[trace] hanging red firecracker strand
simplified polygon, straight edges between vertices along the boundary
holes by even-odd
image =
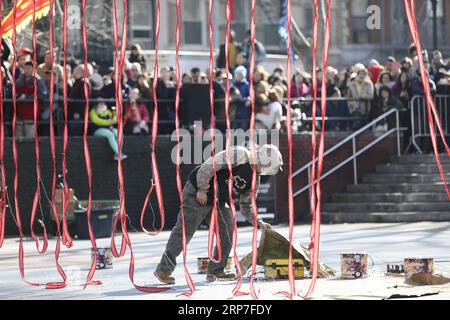
[[[180,96],[181,80],[180,65],[179,52],[180,48],[181,12],[181,0],[177,0],[176,3],[177,11],[176,34],[176,85],[175,108],[175,122],[177,142],[176,171],[177,190],[180,203],[180,208],[182,224],[182,235],[183,257],[183,265],[185,277],[187,283],[190,291],[182,294],[186,296],[190,296],[194,294],[195,290],[195,286],[188,269],[187,264],[187,242],[185,228],[185,217],[182,193],[183,187],[180,169],[181,157],[180,134]]]
[[[310,233],[310,243],[309,248],[312,249],[313,244],[314,240],[316,196],[315,193],[316,167],[316,147],[317,143],[316,130],[317,99],[317,58],[318,36],[318,23],[319,25],[318,16],[318,5],[319,7],[318,0],[314,0],[314,7],[313,40],[313,51],[312,86],[313,101],[312,108],[312,132],[311,139],[312,159],[311,176],[310,181],[311,185],[310,204],[311,215],[312,219]]]
[[[229,74],[230,70],[229,61],[229,50],[231,26],[231,20],[233,20],[234,0],[226,0],[226,22],[225,45],[225,67],[226,77],[225,100],[225,108],[227,132],[226,135],[226,156],[227,166],[229,173],[228,185],[229,203],[233,219],[233,233],[232,235],[233,251],[234,260],[238,275],[237,282],[232,292],[233,296],[237,296],[248,295],[248,293],[240,290],[242,283],[242,269],[237,251],[237,229],[236,208],[233,196],[233,187],[234,183],[233,179],[231,157],[230,159],[231,143],[231,134],[230,105],[230,81]]]
[[[4,116],[3,107],[1,107],[0,110],[0,172],[1,176],[0,193],[0,249],[3,245],[5,236],[6,212],[7,205],[6,192],[6,171],[4,165],[4,132]],[[3,76],[0,76],[0,106],[3,106],[3,88],[4,85],[3,80]],[[2,15],[2,3],[0,3],[0,38],[3,38],[2,23],[3,22]]]
[[[23,240],[24,236],[18,196],[18,172],[19,168],[18,161],[18,150],[16,138],[17,118],[17,96],[16,81],[17,67],[15,63],[12,64],[12,90],[13,104],[12,127],[13,163],[14,161],[14,194],[15,220],[18,228],[19,238],[19,270],[22,280],[26,283],[33,286],[40,286],[40,283],[28,281],[25,277],[24,247]],[[16,44],[17,40],[16,21],[17,11],[16,13],[17,4],[17,0],[13,1],[12,17],[14,26],[12,30],[13,61],[16,61],[17,57],[17,49]],[[45,252],[46,248],[46,233],[45,226],[41,220],[38,220],[44,230],[44,243],[43,250],[39,250],[38,240],[36,243],[38,251]],[[33,94],[36,98],[36,93]],[[33,12],[35,14],[35,7]]]
[[[67,162],[68,140],[68,90],[67,67],[67,28],[68,6],[68,0],[64,0],[63,7],[63,101],[64,123],[63,134],[62,159],[62,224],[62,242],[68,249],[74,245],[69,231],[67,219],[67,215],[70,199],[70,189],[67,180]]]
[[[292,176],[292,148],[293,144],[292,137],[292,109],[291,111],[292,69],[293,55],[291,34],[292,30],[291,17],[291,7],[292,5],[291,0],[286,0],[287,31],[287,66],[286,70],[287,84],[287,103],[286,110],[287,108],[286,117],[287,129],[288,151],[288,193],[287,195],[288,199],[289,221],[289,252],[288,275],[290,290],[290,292],[283,291],[279,293],[291,298],[296,295],[295,279],[293,265],[293,250],[292,246],[293,240],[293,235],[295,218],[294,213],[293,191]]]
[[[210,115],[211,152],[212,166],[214,174],[213,179],[213,199],[217,199],[217,178],[216,174],[215,148],[215,138],[214,99],[213,79],[214,65],[214,54],[213,31],[213,10],[214,0],[209,0],[209,44],[210,42],[209,51],[209,81]],[[208,254],[212,263],[219,263],[222,258],[222,254],[221,237],[219,231],[219,222],[217,202],[213,201],[209,230],[208,243]],[[216,241],[218,252],[218,256],[214,257],[214,236],[216,237]]]
[[[50,97],[49,101],[50,103],[49,108],[50,116],[49,121],[50,141],[52,164],[51,199],[51,208],[56,226],[57,234],[55,252],[55,261],[57,269],[62,278],[63,281],[47,283],[45,288],[52,289],[65,288],[67,278],[63,269],[59,262],[59,259],[61,247],[61,232],[59,214],[55,201],[56,187],[57,176],[56,171],[56,145],[54,127],[54,82],[55,80],[53,67],[54,65],[54,50],[53,17],[54,0],[50,0],[49,23],[49,45],[50,63],[52,67],[50,75]]]
[[[313,235],[311,249],[311,262],[312,278],[310,286],[305,297],[307,298],[313,293],[318,275],[319,259],[320,235],[321,213],[321,177],[323,170],[323,166],[325,135],[325,129],[327,98],[327,81],[326,72],[328,64],[330,37],[331,11],[331,5],[330,0],[326,0],[326,17],[325,24],[324,45],[322,57],[322,71],[324,75],[322,78],[321,89],[321,115],[322,119],[321,124],[321,132],[319,142],[317,173],[316,196],[315,211],[313,215],[314,224],[310,227]],[[316,86],[313,90],[317,90]],[[311,183],[315,183],[313,179]]]
[[[116,0],[113,0],[113,32],[115,52],[114,55],[114,88],[116,105],[118,152],[118,183],[120,206],[119,211],[114,219],[116,220],[120,219],[122,234],[122,239],[119,253],[117,250],[114,239],[116,228],[112,228],[111,248],[113,256],[117,258],[124,256],[127,245],[125,235],[127,232],[127,217],[125,207],[125,200],[124,185],[122,161],[123,135],[123,106],[122,77],[123,67],[125,59],[126,41],[126,28],[127,12],[126,14],[127,5],[126,1],[123,1],[124,13],[122,31],[121,48],[119,53],[118,36],[117,5]]]
[[[155,59],[153,75],[153,81],[152,85],[153,89],[153,102],[154,106],[152,122],[151,155],[152,170],[153,180],[144,202],[141,215],[143,215],[149,203],[153,188],[153,182],[156,194],[160,216],[160,228],[155,231],[149,231],[145,229],[143,225],[141,225],[142,229],[146,234],[154,236],[158,234],[163,230],[165,223],[164,203],[161,183],[156,155],[156,144],[158,132],[158,107],[157,88],[159,69],[159,62],[158,58],[159,52],[160,18],[161,15],[160,10],[160,0],[157,0],[156,4],[155,27]]]
[[[450,157],[450,150],[446,141],[442,126],[431,91],[428,75],[422,54],[422,46],[421,44],[415,11],[415,0],[404,0],[405,9],[412,37],[418,53],[419,70],[420,70],[425,96],[427,108],[429,129],[434,152],[439,172],[447,194],[450,200],[450,192],[445,174],[443,170],[439,155],[437,138],[435,124],[438,128],[442,142],[445,147],[447,153]],[[434,121],[432,120],[434,115]]]
[[[42,249],[40,246],[39,238],[34,231],[35,220],[36,220],[37,209],[40,204],[41,198],[40,186],[41,182],[40,153],[39,146],[38,126],[39,116],[39,107],[37,95],[37,55],[36,50],[37,50],[36,27],[36,8],[33,0],[32,13],[32,29],[33,63],[33,103],[33,111],[34,139],[36,163],[36,188],[33,200],[30,223],[30,229],[31,235],[35,242],[37,250],[40,254],[44,254],[48,247],[48,240],[46,226],[42,220],[38,220],[38,222],[41,226],[43,230],[43,240]]]
[[[91,220],[92,212],[92,168],[88,140],[89,112],[89,94],[88,71],[88,49],[86,11],[86,0],[82,0],[82,42],[84,54],[84,76],[83,74],[85,104],[84,117],[84,122],[83,143],[85,160],[88,182],[88,199],[86,211],[89,236],[94,253],[90,269],[87,275],[86,280],[85,287],[88,285],[100,285],[101,281],[93,281],[93,277],[95,273],[97,262],[97,254],[98,250],[94,232],[93,231]]]
[[[255,59],[256,26],[255,16],[256,8],[256,0],[251,0],[251,17],[250,26],[251,48],[251,53],[249,70],[250,90],[251,109],[250,130],[250,145],[251,153],[252,175],[252,197],[251,201],[252,207],[253,224],[252,245],[252,266],[250,280],[250,293],[253,299],[258,299],[259,292],[257,293],[255,289],[255,279],[257,259],[258,258],[257,241],[258,219],[257,215],[256,192],[257,178],[256,157],[255,130],[255,94],[254,81]]]
[[[19,269],[22,280],[26,283],[35,286],[40,285],[36,283],[27,281],[25,278],[24,257],[23,234],[23,229],[21,216],[18,195],[18,173],[19,169],[18,160],[18,151],[16,138],[17,118],[17,108],[16,85],[16,80],[15,82],[17,71],[17,66],[14,62],[12,65],[12,92],[13,104],[12,127],[12,141],[13,151],[14,173],[14,187],[13,185],[14,193],[15,219],[17,224],[19,236]],[[14,26],[12,29],[12,39],[13,57],[13,61],[16,61],[17,57],[16,36],[17,36],[16,27],[16,10],[17,0],[13,0],[13,22]]]

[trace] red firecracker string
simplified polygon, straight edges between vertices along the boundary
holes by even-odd
[[[70,201],[70,189],[67,180],[67,161],[68,139],[68,94],[67,63],[67,27],[68,5],[68,0],[64,0],[63,7],[63,99],[64,121],[63,135],[62,158],[62,176],[63,180],[62,198],[63,209],[62,214],[62,242],[68,249],[74,245],[69,231],[67,219],[67,214]]]
[[[18,195],[18,172],[19,168],[18,163],[18,151],[16,138],[17,116],[16,80],[17,68],[16,63],[12,63],[12,89],[13,107],[12,130],[13,159],[14,163],[14,194],[15,216],[19,234],[19,269],[22,280],[26,283],[35,286],[39,285],[37,283],[26,281],[25,276],[24,261],[23,230]],[[17,11],[16,13],[17,0],[13,0],[13,22],[14,26],[12,30],[13,61],[17,61],[17,55],[16,38],[17,34],[16,27],[16,23]]]
[[[84,127],[83,140],[85,160],[88,182],[88,192],[87,215],[87,219],[89,236],[94,253],[90,269],[87,275],[85,286],[90,285],[98,285],[102,282],[92,280],[96,269],[97,261],[97,254],[98,250],[91,222],[92,210],[92,168],[88,140],[89,112],[89,94],[88,71],[88,47],[87,32],[86,9],[86,0],[82,0],[82,38],[84,54],[84,73],[83,77],[84,85],[85,109],[84,114]]]
[[[253,299],[258,299],[258,294],[255,289],[254,279],[256,272],[256,267],[258,255],[257,244],[257,237],[258,223],[256,197],[257,171],[256,164],[256,145],[254,140],[255,136],[255,94],[254,81],[255,59],[256,24],[255,20],[256,0],[251,0],[251,20],[250,24],[251,28],[251,47],[250,68],[249,72],[250,88],[251,109],[250,130],[250,140],[252,172],[252,197],[251,201],[252,207],[253,224],[252,247],[252,269],[250,279],[250,293]]]
[[[182,294],[190,297],[195,291],[195,286],[188,270],[187,263],[187,242],[185,230],[185,217],[183,199],[182,193],[183,187],[180,171],[181,156],[180,133],[180,89],[181,83],[179,51],[180,49],[180,40],[181,18],[181,0],[177,0],[176,3],[177,11],[176,34],[176,86],[175,109],[175,119],[177,142],[176,176],[178,197],[180,201],[180,208],[182,224],[182,234],[183,256],[183,262],[185,278],[189,287],[190,291]]]
[[[51,193],[51,206],[54,219],[56,223],[57,235],[55,251],[55,261],[57,269],[63,280],[64,281],[58,282],[47,283],[45,288],[52,289],[65,288],[67,278],[59,262],[59,258],[61,247],[61,233],[59,219],[59,213],[55,203],[56,185],[57,176],[56,171],[56,145],[54,127],[54,119],[53,115],[54,109],[54,74],[55,70],[53,69],[54,63],[54,47],[53,40],[54,42],[53,25],[53,16],[54,0],[50,1],[49,16],[49,48],[51,69],[50,80],[50,107],[49,105],[50,117],[49,122],[51,154],[53,168],[52,172]]]
[[[408,21],[412,37],[418,53],[418,61],[426,100],[428,116],[428,121],[431,139],[436,159],[437,164],[441,178],[444,183],[444,186],[448,196],[450,199],[450,192],[440,159],[436,134],[435,124],[437,125],[441,138],[442,142],[444,145],[448,155],[450,156],[450,150],[446,141],[441,122],[435,104],[434,99],[431,93],[430,85],[427,71],[425,67],[424,60],[422,54],[422,49],[415,11],[415,0],[404,0],[405,8]],[[434,121],[432,120],[434,115]]]
[[[324,41],[324,46],[322,58],[322,70],[323,74],[321,86],[321,114],[322,120],[321,127],[321,131],[319,143],[318,159],[317,172],[316,199],[312,199],[312,201],[316,201],[315,210],[313,213],[313,220],[314,222],[311,227],[312,235],[313,235],[311,249],[311,260],[310,267],[313,273],[311,284],[305,297],[307,298],[313,293],[318,275],[320,237],[321,211],[321,183],[320,181],[323,169],[325,129],[326,108],[327,102],[327,80],[326,73],[328,62],[330,38],[330,30],[331,8],[330,0],[326,0],[326,4],[327,8],[326,15]],[[313,126],[315,126],[315,118],[313,121]],[[315,92],[318,87],[314,87]],[[313,134],[314,139],[315,141],[315,134]],[[314,179],[312,179],[312,183],[314,183]],[[316,100],[316,94],[314,98]]]
[[[235,263],[238,275],[237,283],[232,292],[234,296],[248,295],[248,293],[240,290],[242,283],[242,269],[237,251],[237,224],[235,203],[233,197],[233,187],[234,183],[232,171],[232,166],[230,154],[231,146],[231,123],[229,106],[230,108],[230,83],[229,74],[230,70],[229,61],[229,49],[231,26],[231,22],[234,18],[232,15],[234,8],[234,0],[226,0],[226,23],[225,46],[226,87],[225,94],[225,108],[227,132],[226,135],[226,158],[229,175],[228,184],[229,202],[233,220],[233,234],[232,236],[234,261]]]
[[[1,176],[0,205],[0,249],[4,242],[5,235],[6,213],[7,202],[6,193],[6,171],[4,165],[4,118],[3,107],[0,110],[0,172]],[[0,76],[0,106],[3,106],[3,80],[3,76]],[[2,4],[0,1],[0,39],[3,36],[2,31]]]
[[[155,231],[147,231],[141,223],[142,231],[149,235],[157,235],[163,230],[165,223],[164,203],[162,189],[156,155],[156,144],[158,132],[158,109],[157,88],[159,69],[158,55],[159,49],[160,19],[160,0],[158,0],[156,6],[155,29],[155,59],[153,75],[153,96],[154,110],[152,122],[152,136],[151,153],[152,171],[154,183],[154,189],[156,193],[157,200],[160,214],[161,224],[159,229]],[[144,215],[147,206],[149,202],[153,187],[153,182],[149,189],[142,209],[141,216]],[[142,217],[141,221],[143,221]]]
[[[30,224],[31,235],[35,242],[37,250],[40,254],[44,254],[48,247],[48,241],[46,227],[42,220],[37,220],[43,229],[43,244],[41,249],[39,242],[39,238],[34,231],[34,224],[35,222],[37,209],[40,204],[41,198],[40,190],[41,176],[40,159],[39,140],[38,131],[39,111],[39,107],[37,95],[37,54],[36,23],[36,8],[35,3],[33,0],[32,11],[32,32],[33,40],[32,38],[33,52],[33,72],[34,76],[33,83],[34,87],[33,94],[33,114],[34,136],[36,163],[36,188],[33,201]]]
[[[216,174],[215,148],[215,133],[214,104],[213,74],[214,53],[213,32],[213,10],[214,0],[209,0],[209,41],[210,45],[209,66],[209,86],[210,108],[210,123],[211,145],[211,149],[212,165],[214,174],[213,179],[214,186],[213,191],[213,204],[209,228],[208,245],[208,255],[212,263],[219,263],[222,258],[222,252],[221,237],[219,231],[219,220],[217,206],[217,178]],[[214,236],[215,234],[218,251],[218,256],[214,257]]]
[[[125,60],[126,40],[126,27],[125,23],[127,18],[126,9],[127,4],[125,0],[123,3],[124,7],[124,13],[122,34],[120,54],[119,55],[118,34],[117,7],[117,0],[113,0],[113,31],[115,51],[114,58],[114,77],[115,95],[117,118],[118,153],[118,184],[119,192],[120,208],[115,220],[120,219],[122,234],[122,240],[120,250],[120,252],[117,251],[114,239],[116,228],[114,227],[112,231],[111,244],[112,255],[118,258],[124,256],[126,249],[126,239],[124,235],[127,233],[127,222],[125,206],[124,181],[123,178],[122,156],[123,134],[123,103],[122,80],[123,65]]]
[[[318,0],[314,0],[314,13],[313,36],[313,59],[312,82],[312,91],[313,95],[312,114],[312,133],[311,137],[312,159],[311,177],[310,180],[311,185],[310,206],[312,218],[311,228],[310,233],[310,243],[309,248],[312,249],[314,241],[315,219],[315,213],[316,201],[315,188],[316,166],[316,123],[317,101],[317,58],[318,36],[318,15],[319,5]]]
[[[287,68],[286,72],[287,82],[287,115],[286,119],[287,127],[288,151],[288,198],[289,220],[289,254],[288,275],[290,288],[290,292],[279,292],[282,294],[290,298],[296,295],[295,280],[293,266],[293,259],[292,248],[294,225],[295,220],[294,211],[292,175],[292,147],[293,143],[292,138],[292,121],[291,98],[292,70],[292,60],[294,59],[293,55],[291,34],[292,27],[291,20],[291,0],[287,0],[286,10],[287,20],[287,31],[288,35],[287,44]]]
[[[12,132],[13,153],[14,167],[15,171],[14,176],[14,193],[15,217],[19,234],[19,270],[22,280],[26,283],[33,286],[40,286],[41,284],[36,282],[32,282],[25,279],[24,253],[23,236],[23,228],[19,206],[18,193],[18,151],[16,139],[17,116],[16,81],[17,66],[13,62],[12,69],[12,85],[13,107]],[[17,57],[16,38],[17,34],[16,27],[16,23],[17,11],[16,13],[17,0],[13,0],[13,18],[14,26],[12,32],[13,61],[16,61]],[[44,230],[44,236],[45,234],[45,227],[42,221],[38,220]],[[39,251],[43,252],[44,250],[39,250],[38,240],[36,243]],[[46,249],[45,240],[43,249]],[[34,20],[35,15],[33,15]]]

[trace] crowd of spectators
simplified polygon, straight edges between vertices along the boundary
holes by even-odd
[[[39,119],[45,121],[50,117],[48,98],[52,71],[54,76],[54,91],[56,99],[61,98],[63,91],[67,90],[69,100],[68,107],[69,135],[83,135],[83,126],[86,92],[92,102],[89,114],[91,134],[108,138],[116,155],[116,129],[117,118],[115,110],[116,81],[121,81],[124,103],[124,130],[126,135],[144,135],[149,133],[154,110],[153,97],[156,93],[158,100],[158,120],[160,124],[160,133],[171,133],[174,127],[175,114],[176,70],[166,65],[160,68],[155,93],[153,89],[153,66],[148,65],[139,44],[131,45],[121,80],[116,78],[113,67],[107,72],[93,61],[88,62],[86,71],[83,63],[72,60],[67,65],[67,88],[63,88],[63,67],[54,59],[53,66],[50,52],[46,52],[43,63],[33,66],[33,52],[25,47],[17,51],[16,61],[11,61],[10,47],[2,40],[2,61],[3,99],[11,98],[12,81],[16,81],[18,137],[34,137],[33,115],[33,98],[36,94],[39,110]],[[317,96],[321,97],[322,81],[326,76],[327,114],[326,130],[354,130],[392,108],[403,109],[402,123],[408,127],[407,105],[413,96],[424,94],[418,64],[418,52],[412,44],[401,61],[391,56],[381,63],[373,59],[365,64],[361,63],[338,69],[330,66],[325,70],[317,69]],[[215,68],[212,72],[195,68],[182,75],[181,82],[182,104],[181,120],[185,127],[192,128],[192,118],[188,115],[194,111],[185,104],[194,85],[202,84],[207,88],[212,73],[215,103],[216,128],[225,129],[225,86],[227,77],[231,85],[229,114],[234,128],[248,129],[251,114],[249,61],[252,53],[250,32],[241,44],[236,42],[235,34],[231,31],[228,58],[229,71],[225,69],[226,65],[225,45],[220,46]],[[255,66],[253,82],[256,96],[255,110],[256,128],[261,129],[275,129],[286,130],[287,90],[288,81],[283,66],[279,66],[269,73],[264,66],[266,51],[263,44],[256,40],[255,47]],[[309,130],[312,122],[307,120],[312,116],[312,73],[298,69],[293,72],[291,84],[293,131]],[[450,65],[440,51],[434,51],[431,56],[424,54],[432,92],[440,94],[450,94]],[[3,103],[5,120],[11,119],[12,109],[11,104]],[[385,130],[393,124],[387,122],[379,125],[375,130]],[[47,126],[39,126],[40,134],[46,134]],[[62,104],[58,103],[55,111],[62,111]],[[16,73],[12,75],[12,64],[16,64]],[[318,103],[317,116],[321,114]]]

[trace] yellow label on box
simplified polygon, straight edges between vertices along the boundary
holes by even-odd
[[[264,262],[265,276],[268,279],[284,279],[288,278],[289,272],[289,259],[269,259]],[[304,259],[293,259],[293,263],[294,279],[300,279],[304,277]]]

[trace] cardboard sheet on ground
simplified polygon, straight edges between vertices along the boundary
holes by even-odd
[[[264,265],[264,262],[268,259],[289,259],[289,241],[279,233],[273,230],[264,230],[262,234],[258,250],[258,254],[257,265]],[[310,272],[310,253],[309,249],[297,243],[293,242],[292,244],[293,254],[293,259],[303,258],[305,262],[305,268]],[[330,267],[322,263],[319,263],[318,277],[323,278],[336,276],[336,272]],[[245,274],[251,267],[252,263],[252,251],[240,261],[243,273]]]
[[[450,278],[446,277],[442,275],[426,274],[414,274],[405,282],[408,284],[414,286],[436,285],[444,285],[450,283]]]
[[[441,295],[447,296],[450,291],[450,285],[445,285],[433,286],[429,285],[425,286],[412,286],[405,283],[404,277],[390,276],[385,276],[381,274],[373,274],[364,279],[342,279],[338,278],[330,279],[323,279],[319,284],[316,291],[313,296],[314,299],[349,300],[379,300],[402,299],[413,299],[430,296],[428,299],[442,299]]]

